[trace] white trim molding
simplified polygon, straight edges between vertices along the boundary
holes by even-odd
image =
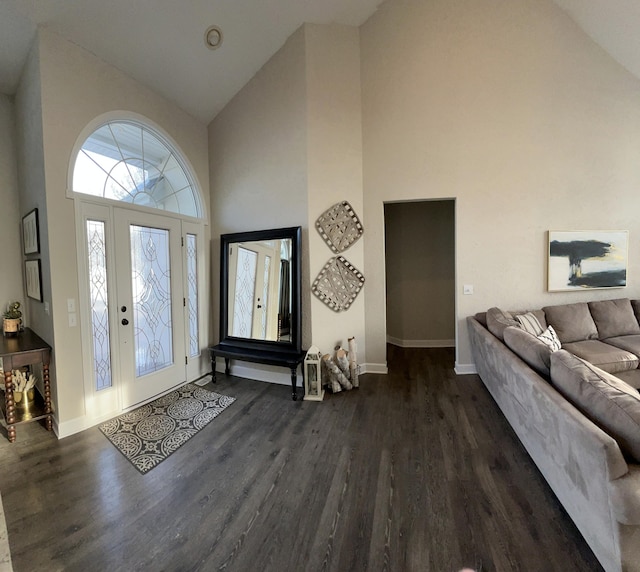
[[[360,375],[369,373],[380,374],[388,374],[388,368],[386,363],[379,364],[375,363],[365,363],[363,364],[359,364],[360,368]]]
[[[477,370],[475,364],[462,364],[456,363],[454,369],[455,373],[458,375],[466,375],[477,374]]]
[[[455,347],[455,339],[437,340],[405,340],[388,335],[387,336],[387,343],[404,348],[432,348],[451,347]]]
[[[230,368],[230,375],[252,380],[278,384],[291,386],[291,372],[287,367],[271,366],[264,365],[260,366],[234,362]],[[225,373],[225,363],[224,358],[216,358],[216,372]],[[298,371],[297,376],[297,387],[303,387],[303,376]]]

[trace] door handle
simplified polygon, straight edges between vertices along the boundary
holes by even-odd
[[[128,326],[129,322],[126,318],[123,318],[121,322],[121,324],[126,326],[127,324]]]

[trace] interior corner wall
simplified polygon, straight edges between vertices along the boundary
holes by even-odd
[[[628,272],[629,284],[626,289],[563,293],[546,292],[547,230],[629,229],[631,238],[640,234],[640,220],[636,215],[640,202],[640,160],[640,81],[614,61],[550,0],[452,2],[448,0],[387,0],[360,29],[361,42],[364,179],[367,361],[380,361],[385,357],[384,274],[384,201],[451,197],[456,199],[456,275],[457,367],[473,366],[465,317],[495,305],[507,309],[528,308],[593,299],[640,296],[640,264],[635,241],[631,240]],[[462,284],[474,285],[474,295],[462,296]]]
[[[385,250],[387,339],[401,346],[413,347],[449,346],[455,337],[455,202],[451,200],[433,200],[390,203],[384,205],[385,223]]]
[[[213,229],[212,296],[215,329],[211,339],[218,340],[219,314],[220,234],[297,226],[302,226],[302,284],[309,283],[309,272],[307,172],[307,117],[305,73],[305,49],[304,28],[299,28],[280,49],[233,98],[209,125],[209,150],[211,193],[211,218]],[[306,348],[311,338],[310,307],[310,293],[308,288],[302,288],[303,329],[302,342]]]
[[[0,244],[2,244],[2,278],[0,282],[0,311],[4,311],[8,303],[12,301],[20,301],[24,308],[23,283],[22,277],[21,214],[19,200],[17,168],[17,147],[15,123],[15,107],[13,98],[6,95],[0,94],[0,201],[2,205],[0,212]]]
[[[48,246],[48,266],[45,271],[43,254],[43,281],[50,280],[50,288],[44,288],[45,302],[49,295],[53,319],[53,339],[48,339],[54,347],[58,401],[58,426],[62,435],[67,434],[65,427],[74,427],[75,420],[85,416],[81,328],[69,326],[67,316],[67,298],[78,300],[78,272],[77,268],[74,201],[66,196],[68,171],[75,144],[89,123],[103,114],[116,111],[144,116],[164,130],[177,144],[192,166],[205,203],[203,207],[208,213],[209,203],[208,144],[206,126],[117,69],[45,28],[40,28],[38,32],[41,98],[42,148],[44,152],[44,181],[37,181],[38,187],[46,193],[46,218],[56,222],[43,230]],[[37,304],[33,314],[44,316],[43,304]],[[205,244],[209,243],[209,226],[205,230]]]
[[[307,147],[309,212],[309,240],[311,280],[304,285],[307,289],[330,258],[335,256],[314,227],[316,219],[331,206],[346,199],[363,223],[365,240],[367,233],[367,221],[364,217],[362,189],[362,141],[359,32],[357,27],[330,25],[306,25],[307,103],[308,122]],[[363,273],[367,282],[351,306],[345,311],[335,312],[315,296],[311,296],[312,342],[324,353],[332,353],[335,346],[340,345],[347,349],[349,337],[356,337],[359,361],[363,363],[366,350],[364,304],[369,277],[364,267],[364,241],[362,237],[340,255],[345,257],[352,265]]]

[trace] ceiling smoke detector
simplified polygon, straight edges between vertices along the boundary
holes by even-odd
[[[217,25],[211,25],[206,31],[204,36],[205,44],[209,49],[214,50],[220,47],[223,40],[223,36],[222,31]]]

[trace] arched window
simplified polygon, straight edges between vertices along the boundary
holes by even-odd
[[[109,121],[97,129],[86,139],[78,153],[74,164],[72,188],[74,192],[168,211],[188,216],[202,218],[202,211],[199,196],[194,183],[177,152],[170,143],[158,133],[147,126],[131,120]]]

